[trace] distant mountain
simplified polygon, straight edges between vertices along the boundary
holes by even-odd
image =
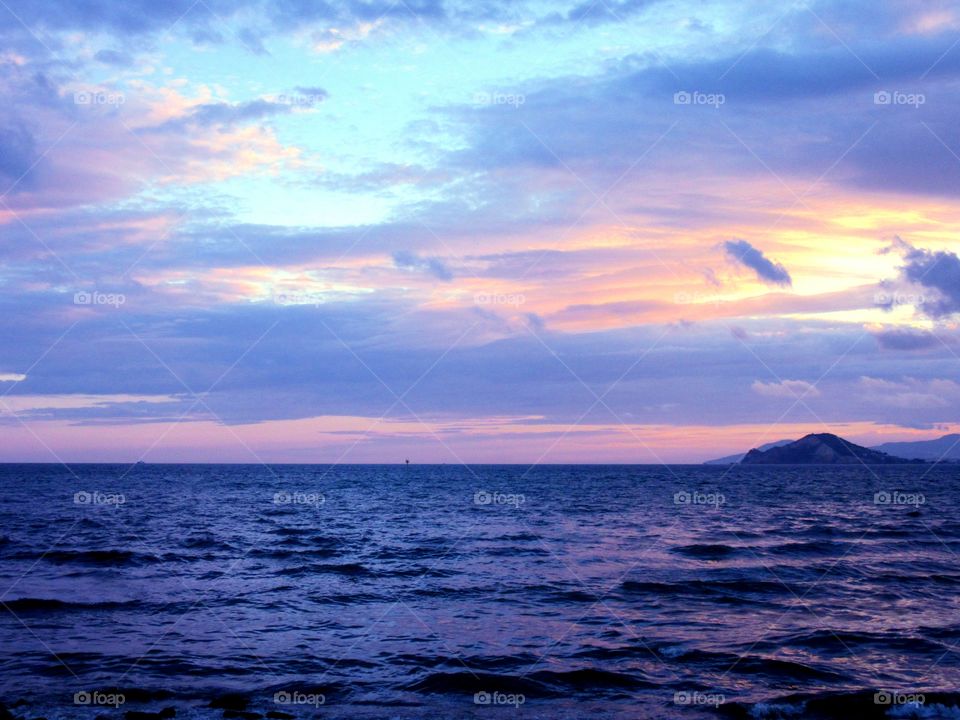
[[[854,444],[835,435],[827,433],[808,435],[794,442],[767,450],[754,449],[748,452],[741,463],[745,465],[792,464],[901,464],[923,461],[915,461],[894,456]]]
[[[745,456],[745,453],[740,453],[704,462],[705,465],[728,465],[740,463]],[[790,438],[769,443],[759,446],[758,450],[768,450],[772,448],[779,447],[794,442]]]
[[[933,461],[944,460],[951,460],[960,461],[960,434],[950,434],[935,440],[907,442],[893,442],[881,444],[872,449],[902,458],[916,458]]]

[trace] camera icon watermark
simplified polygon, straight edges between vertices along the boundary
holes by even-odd
[[[921,706],[925,704],[925,695],[920,693],[911,693],[899,691],[881,690],[874,694],[874,704],[883,706],[902,705],[912,705]]]
[[[905,293],[897,291],[890,292],[880,291],[874,294],[874,304],[879,307],[887,309],[903,306],[922,307],[926,302],[926,297],[921,293]]]
[[[310,293],[292,292],[275,293],[271,299],[275,304],[283,306],[293,306],[312,305],[315,307],[320,307],[323,298],[318,295]]]
[[[74,305],[93,306],[100,306],[107,305],[118,308],[126,302],[125,295],[118,293],[105,293],[97,291],[79,291],[74,293],[73,299]]]
[[[916,507],[926,504],[926,499],[924,494],[920,493],[909,493],[898,491],[879,491],[874,494],[874,504],[886,506],[911,506]]]
[[[106,493],[94,490],[93,492],[83,491],[76,492],[73,497],[74,504],[78,505],[97,506],[118,506],[123,505],[126,501],[125,495],[121,493]]]
[[[924,94],[920,93],[907,93],[897,90],[890,91],[886,90],[882,90],[874,93],[873,100],[874,104],[880,106],[910,106],[917,108],[926,103],[926,98]]]
[[[718,707],[726,702],[725,696],[720,693],[707,693],[699,691],[676,691],[674,694],[674,704],[685,706],[707,706]]]
[[[91,106],[95,105],[118,106],[124,105],[126,99],[124,93],[115,92],[93,91],[78,91],[73,94],[73,100],[76,105],[87,105]]]
[[[73,701],[74,705],[97,706],[101,706],[118,708],[125,703],[125,696],[120,693],[108,693],[97,691],[79,691],[74,694]]]
[[[699,506],[706,506],[718,508],[726,503],[726,499],[724,495],[718,492],[708,493],[697,491],[679,491],[674,494],[673,499],[674,505]]]
[[[720,295],[707,293],[693,292],[679,292],[674,295],[674,303],[684,305],[692,304],[699,305],[709,305],[719,306],[723,301]]]
[[[273,494],[273,503],[276,505],[302,505],[311,506],[317,508],[325,504],[326,500],[322,493],[311,492],[311,493],[283,491],[279,491]]]
[[[309,108],[318,105],[326,100],[328,96],[323,93],[289,93],[276,96],[275,101],[278,104],[289,105],[296,108]]]
[[[307,705],[317,707],[324,705],[326,701],[325,695],[320,693],[306,693],[298,691],[279,691],[274,694],[273,699],[274,703],[280,705]]]
[[[526,99],[525,95],[516,93],[490,92],[478,92],[473,94],[473,101],[475,105],[484,106],[508,105],[517,108],[525,103]]]
[[[526,699],[525,695],[518,693],[509,693],[480,691],[474,694],[473,701],[475,705],[496,706],[512,706],[517,708],[525,703]]]
[[[718,109],[727,102],[724,94],[720,93],[704,93],[696,90],[691,92],[683,90],[674,93],[673,98],[674,105],[705,106],[711,107]]]
[[[523,294],[513,293],[478,293],[474,295],[474,303],[478,305],[501,305],[514,307],[518,307],[522,305],[527,301]]]
[[[505,493],[497,491],[490,491],[481,489],[476,491],[473,498],[474,504],[479,506],[502,505],[511,506],[515,509],[524,504],[526,500],[524,494],[519,494]]]

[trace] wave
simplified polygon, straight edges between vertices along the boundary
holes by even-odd
[[[657,684],[632,674],[593,668],[584,668],[575,670],[563,671],[544,670],[532,673],[530,677],[540,683],[550,686],[577,691],[588,690],[592,691],[601,690],[656,688]]]
[[[357,563],[325,564],[321,563],[319,564],[311,564],[294,568],[285,568],[277,570],[277,574],[292,575],[333,574],[355,577],[368,576],[376,574],[363,564]]]
[[[641,594],[668,597],[677,596],[695,596],[711,598],[726,597],[733,599],[742,599],[758,595],[791,595],[790,585],[775,581],[738,579],[730,580],[690,580],[674,582],[654,582],[629,580],[622,582],[619,588],[620,592],[628,595]]]
[[[20,599],[0,601],[0,605],[15,613],[50,612],[83,611],[112,610],[140,605],[139,601],[134,600],[122,601],[110,601],[88,602],[68,601],[51,598],[18,598]]]
[[[519,676],[491,673],[478,673],[463,671],[461,672],[435,672],[411,683],[401,686],[402,690],[428,694],[462,694],[466,695],[483,692],[520,693],[534,697],[553,694],[548,688],[532,679]]]
[[[795,647],[846,656],[861,649],[873,648],[902,653],[930,653],[945,652],[945,647],[939,643],[911,635],[870,632],[854,632],[839,630],[820,629],[812,631],[775,636],[768,639],[751,645],[754,649],[775,651],[787,647]]]
[[[960,719],[960,694],[953,692],[916,692],[923,695],[923,703],[878,704],[876,696],[888,691],[869,690],[850,692],[827,692],[816,694],[796,694],[753,703],[734,702],[724,707],[725,714],[731,717],[758,720],[845,720],[849,718],[919,718]]]
[[[685,556],[691,558],[709,560],[718,560],[732,557],[740,553],[743,549],[724,544],[717,543],[715,544],[693,544],[671,548],[671,551]]]
[[[161,558],[156,556],[129,550],[110,549],[106,550],[52,550],[45,552],[37,552],[31,551],[16,554],[16,559],[42,560],[57,564],[71,564],[97,566],[130,566],[161,562],[166,559],[175,558],[179,556],[165,556]]]
[[[780,545],[775,545],[764,548],[767,553],[780,556],[801,555],[842,555],[849,544],[842,542],[823,540],[818,541],[796,542],[785,543]]]

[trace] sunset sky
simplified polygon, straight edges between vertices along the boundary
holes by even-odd
[[[693,462],[827,429],[861,443],[930,438],[960,430],[960,204],[960,5],[939,0],[764,2],[749,0],[420,1],[192,0],[1,0],[0,22],[0,461],[309,462]]]

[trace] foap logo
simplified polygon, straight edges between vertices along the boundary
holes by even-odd
[[[125,104],[125,95],[122,93],[98,91],[79,91],[74,93],[74,103],[77,105],[96,105],[119,106]]]
[[[890,308],[904,306],[920,307],[926,303],[926,297],[921,293],[886,292],[880,291],[875,294],[874,299],[875,305],[885,308]]]
[[[679,292],[674,295],[674,302],[677,304],[688,304],[705,305],[710,304],[718,306],[722,303],[722,299],[719,295],[695,292]]]
[[[315,307],[319,307],[321,303],[321,298],[316,295],[308,293],[292,292],[273,294],[272,299],[275,304],[283,306],[289,306],[312,305]]]
[[[673,101],[675,105],[684,105],[707,106],[717,109],[726,103],[725,95],[721,93],[704,93],[696,91],[679,91],[673,94]]]
[[[917,507],[926,503],[925,495],[921,493],[909,493],[898,491],[880,491],[875,493],[874,498],[875,505],[894,506],[912,506]]]
[[[278,95],[274,101],[278,104],[289,105],[295,107],[308,108],[318,105],[327,99],[327,95],[322,93],[292,93]]]
[[[273,503],[276,505],[303,505],[315,507],[319,507],[325,504],[325,496],[321,493],[306,493],[300,492],[278,491],[273,496]]]
[[[481,506],[500,505],[510,506],[517,508],[525,503],[525,496],[522,494],[513,494],[496,491],[480,490],[475,492],[473,500],[475,505]]]
[[[294,705],[318,707],[325,704],[326,699],[324,694],[316,693],[306,693],[298,691],[279,691],[274,694],[273,700],[275,704],[282,705]]]
[[[882,690],[874,694],[874,703],[877,705],[891,706],[892,705],[914,705],[921,706],[925,704],[925,696],[920,693],[912,693],[897,691]]]
[[[505,306],[518,307],[526,302],[524,294],[510,293],[479,293],[474,295],[474,303],[480,305],[501,305]]]
[[[491,93],[487,92],[478,92],[473,95],[474,104],[482,106],[508,105],[517,108],[525,103],[525,95],[521,94],[511,93],[495,92]]]
[[[725,695],[718,693],[706,693],[699,691],[676,691],[674,694],[674,702],[676,705],[693,706],[708,706],[717,707],[725,703]]]
[[[126,302],[125,295],[117,293],[105,293],[97,291],[79,291],[74,294],[73,301],[75,305],[98,306],[109,305],[118,308]]]
[[[897,90],[892,91],[884,90],[874,92],[874,104],[880,106],[910,106],[917,108],[926,103],[926,98],[924,94],[920,93],[907,93]]]
[[[83,491],[76,492],[74,495],[74,504],[78,505],[99,506],[120,506],[126,502],[125,495],[118,493],[106,493],[94,490],[93,492]]]
[[[73,701],[75,705],[100,706],[105,706],[117,708],[125,703],[125,696],[120,693],[108,693],[97,691],[79,691],[73,695]]]
[[[516,708],[524,704],[526,699],[523,694],[515,693],[490,692],[482,691],[474,694],[473,698],[474,704],[478,705],[495,706],[512,706]]]
[[[702,506],[707,506],[717,508],[725,504],[725,496],[721,493],[708,493],[697,491],[679,491],[674,494],[674,505]]]

